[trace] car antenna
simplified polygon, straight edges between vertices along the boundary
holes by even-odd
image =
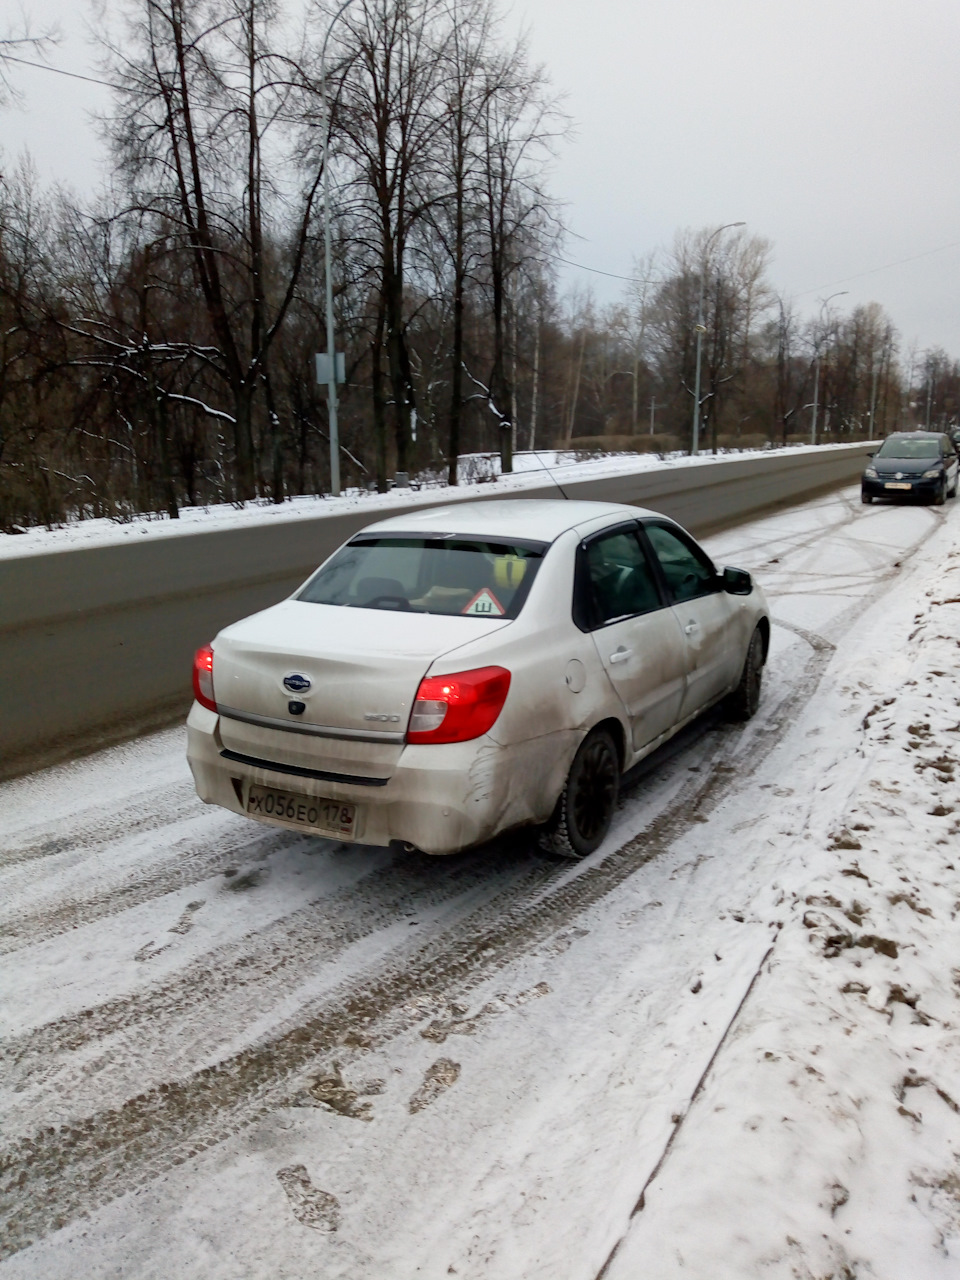
[[[570,500],[568,495],[552,471],[543,460],[539,452],[535,449],[528,450],[532,452],[553,483],[558,489],[565,500]]]

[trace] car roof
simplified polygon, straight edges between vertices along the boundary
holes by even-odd
[[[569,529],[608,516],[611,521],[652,516],[658,513],[628,505],[575,500],[543,499],[503,499],[487,501],[470,501],[409,512],[367,525],[362,532],[457,533],[506,538],[512,537],[551,542]]]
[[[928,430],[917,429],[915,430],[891,433],[886,439],[897,438],[939,438],[945,433]]]

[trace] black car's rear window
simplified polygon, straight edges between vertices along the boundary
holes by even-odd
[[[343,547],[311,578],[296,598],[303,601],[348,607],[492,618],[516,618],[528,594],[548,544],[522,540],[503,541],[452,535],[386,535],[360,534]]]
[[[886,458],[915,459],[936,458],[940,456],[940,441],[935,438],[928,439],[890,436],[883,444],[874,456]]]

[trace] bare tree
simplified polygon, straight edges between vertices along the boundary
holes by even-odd
[[[119,85],[116,110],[105,126],[129,192],[129,209],[147,227],[153,218],[189,258],[205,324],[196,344],[198,358],[207,361],[229,393],[237,497],[252,498],[258,487],[253,424],[255,397],[269,382],[269,356],[296,294],[320,174],[316,171],[286,185],[275,175],[283,160],[291,173],[291,60],[276,49],[277,13],[273,0],[129,0],[126,38],[106,42],[111,79]],[[267,435],[277,427],[269,413]],[[271,223],[272,243],[267,245],[267,222]],[[274,497],[279,484],[274,466]]]
[[[492,87],[484,102],[482,167],[484,236],[484,272],[489,293],[493,332],[488,404],[498,420],[502,471],[511,471],[514,429],[511,410],[513,395],[508,368],[508,299],[516,274],[528,263],[542,262],[549,245],[561,233],[557,206],[546,192],[545,174],[555,141],[567,131],[568,124],[555,99],[548,97],[545,71],[530,65],[522,40],[491,64],[487,74]]]

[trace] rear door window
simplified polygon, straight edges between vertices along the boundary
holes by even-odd
[[[581,629],[590,630],[621,618],[639,615],[660,608],[663,604],[652,567],[633,526],[598,536],[580,548],[575,590],[574,617]]]

